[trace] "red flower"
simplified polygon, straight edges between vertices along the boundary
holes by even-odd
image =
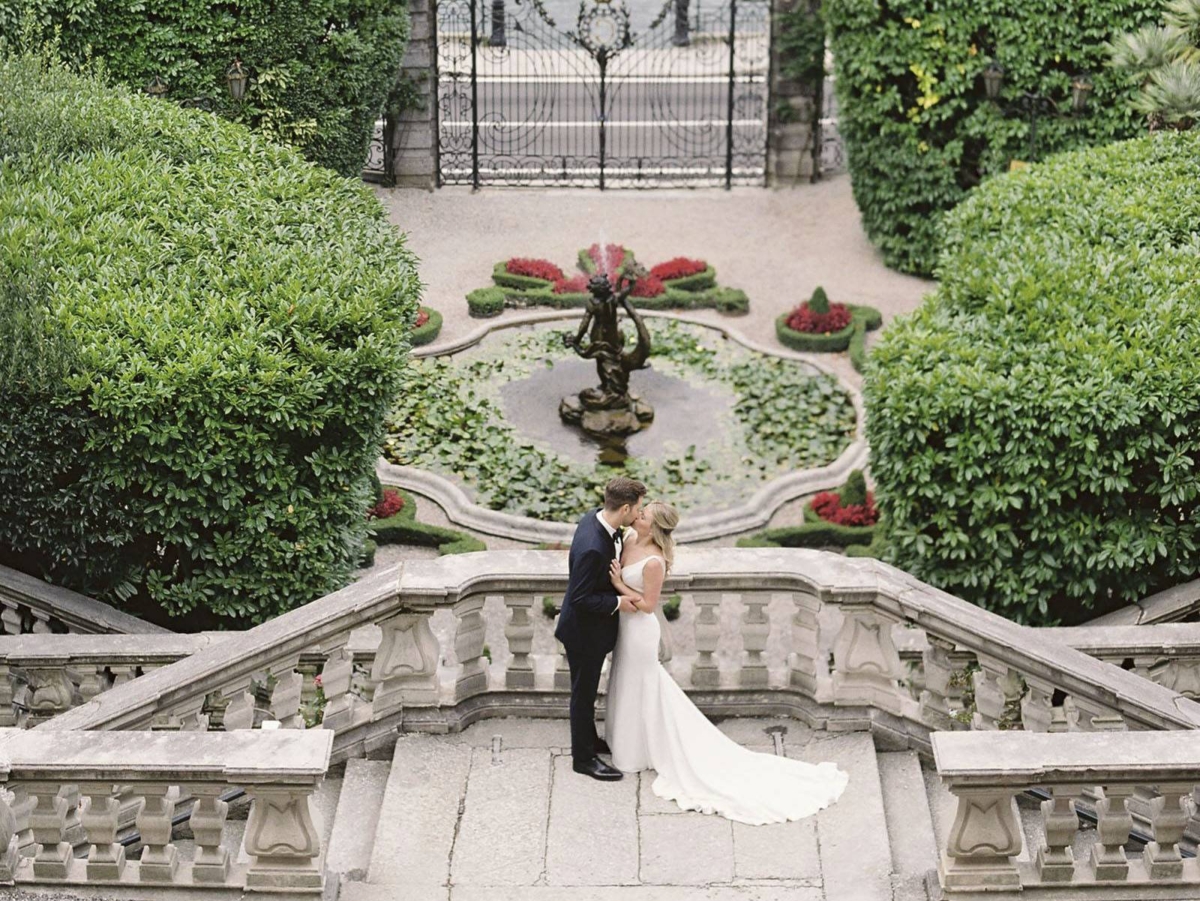
[[[838,492],[823,492],[816,495],[810,503],[810,507],[822,520],[839,525],[860,527],[876,525],[879,515],[874,503],[873,493],[868,491],[866,504],[842,506]]]
[[[702,273],[708,268],[705,261],[681,257],[677,257],[654,266],[651,270],[651,274],[664,281],[682,278]]]
[[[405,503],[403,499],[395,489],[384,489],[382,500],[368,511],[368,518],[384,519],[395,515],[404,507]]]
[[[575,293],[588,293],[587,285],[589,276],[584,275],[578,275],[569,279],[561,278],[554,284],[554,293],[558,294]]]
[[[510,274],[542,279],[548,281],[555,282],[565,278],[562,269],[547,260],[527,258],[514,258],[507,261],[505,269]]]
[[[622,245],[607,244],[601,249],[599,244],[592,244],[588,250],[588,255],[596,266],[598,272],[609,276],[610,278],[620,270],[625,258],[625,250]]]
[[[414,329],[424,326],[428,321],[430,317],[428,312],[424,309],[420,309],[414,327]]]
[[[323,681],[322,676],[318,674],[314,679],[314,683],[315,687],[319,688],[323,688]]]
[[[664,293],[666,288],[662,280],[655,275],[651,274],[645,278],[639,279],[634,286],[630,296],[636,297],[645,298],[655,297]]]
[[[828,313],[821,314],[810,311],[807,302],[804,302],[793,311],[786,322],[787,327],[795,331],[810,333],[821,333],[828,334],[845,329],[851,323],[851,313],[844,304],[830,304],[830,308]]]

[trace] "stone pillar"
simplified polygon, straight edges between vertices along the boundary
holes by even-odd
[[[405,707],[436,706],[438,702],[438,667],[440,652],[439,644],[430,627],[428,612],[400,614],[380,623],[382,637],[372,665],[371,680],[377,685],[372,701],[373,716],[378,717]]]
[[[1142,850],[1147,874],[1153,880],[1181,880],[1183,873],[1183,863],[1178,844],[1186,828],[1189,817],[1189,805],[1192,783],[1163,783],[1158,785],[1160,796],[1150,802],[1154,840]]]
[[[926,633],[927,646],[923,653],[923,663],[925,686],[919,699],[922,722],[936,730],[949,730],[953,728],[954,722],[951,716],[948,700],[950,689],[950,680],[954,667],[950,660],[950,654],[954,648],[954,644],[930,633]]]
[[[90,847],[87,855],[86,874],[89,880],[116,881],[120,879],[126,863],[124,846],[116,842],[121,801],[112,796],[113,783],[90,783],[79,786],[84,797],[81,806],[81,821]]]
[[[175,811],[176,797],[170,786],[164,782],[138,786],[144,797],[144,804],[136,819],[136,825],[142,837],[143,847],[138,869],[139,880],[143,882],[168,883],[173,882],[178,865],[176,846],[171,843],[172,819]]]
[[[73,857],[71,844],[64,840],[67,827],[69,801],[60,795],[60,784],[56,782],[29,782],[24,785],[25,790],[34,801],[28,820],[34,838],[33,861],[33,872],[36,879],[49,881],[65,880],[68,876]]]
[[[821,84],[804,84],[781,77],[782,61],[778,52],[781,42],[781,14],[794,8],[796,4],[804,4],[814,11],[820,4],[813,0],[772,0],[772,40],[771,81],[769,97],[768,161],[767,165],[768,185],[782,187],[812,182],[820,178],[816,163],[820,140],[819,129]]]
[[[1095,880],[1125,880],[1128,876],[1128,863],[1123,845],[1128,841],[1133,819],[1127,810],[1127,802],[1133,791],[1132,786],[1112,785],[1104,787],[1104,797],[1098,798],[1094,803],[1097,819],[1097,841],[1091,848],[1091,862]]]
[[[534,675],[531,656],[534,634],[534,625],[530,615],[534,605],[534,596],[530,594],[509,594],[504,597],[505,605],[511,613],[511,617],[504,630],[511,656],[506,674],[506,687],[510,689],[534,689]]]
[[[393,161],[396,186],[432,189],[436,186],[437,170],[437,119],[435,11],[430,0],[410,0],[408,7],[411,23],[409,44],[401,64],[402,77],[414,86],[422,101],[422,109],[411,108],[404,111],[384,140],[390,139],[393,149]]]
[[[693,597],[699,612],[694,624],[696,647],[699,655],[693,665],[691,680],[694,687],[712,689],[719,687],[720,678],[718,664],[715,656],[720,636],[718,613],[722,597],[720,593],[704,592],[696,592]]]
[[[323,886],[323,876],[319,865],[320,837],[313,820],[310,801],[314,786],[249,786],[245,789],[253,800],[245,831],[244,846],[252,861],[246,875],[246,889],[281,890],[319,888]]]
[[[808,592],[798,591],[791,594],[795,609],[792,621],[792,652],[789,656],[789,684],[810,697],[815,697],[817,689],[817,662],[819,658],[819,627],[818,614],[822,603],[817,596]]]
[[[763,653],[766,649],[770,632],[770,623],[766,613],[766,608],[772,598],[769,592],[747,592],[742,595],[745,608],[742,623],[742,636],[746,657],[739,675],[739,685],[744,688],[766,688],[768,684],[768,669]]]
[[[0,785],[0,884],[13,884],[18,863],[20,859],[18,844],[16,816],[6,799],[6,793]]]
[[[951,789],[957,797],[956,813],[939,866],[939,874],[944,888],[981,891],[1000,891],[1020,888],[1020,875],[1014,859],[1022,850],[1023,837],[1014,791],[1006,788],[969,788],[955,787]]]
[[[1075,805],[1079,787],[1067,786],[1050,786],[1052,798],[1041,803],[1044,827],[1044,844],[1038,849],[1036,861],[1042,882],[1071,882],[1074,875],[1074,860],[1072,846],[1079,824]]]
[[[833,677],[834,703],[839,706],[856,705],[873,706],[896,714],[900,714],[901,702],[897,681],[903,671],[899,656],[891,637],[892,619],[878,612],[869,600],[843,601],[839,606],[844,616],[843,623],[834,644],[834,668]]]
[[[485,640],[485,623],[482,612],[486,596],[476,594],[458,602],[454,607],[457,624],[455,643],[455,654],[461,666],[455,685],[455,703],[487,691],[489,683],[488,662],[483,655]]]
[[[190,794],[195,798],[189,821],[196,845],[192,870],[192,881],[213,884],[224,884],[229,876],[230,864],[228,852],[220,845],[229,804],[219,798],[223,787],[216,784],[194,784],[189,787]]]

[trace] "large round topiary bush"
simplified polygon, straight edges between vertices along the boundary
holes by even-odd
[[[1073,622],[1195,576],[1200,568],[1200,475],[1200,230],[1200,133],[1157,135],[1060,156],[1027,171],[999,177],[985,184],[948,217],[939,287],[913,315],[897,320],[872,352],[866,374],[867,429],[880,508],[890,525],[894,562],[918,577],[1018,620]]]
[[[0,56],[0,276],[0,559],[109,600],[135,600],[138,611],[207,612],[199,623],[257,621],[345,585],[363,548],[373,466],[378,454],[384,414],[395,401],[419,290],[413,259],[368,190],[215,116],[131,94],[39,56]]]

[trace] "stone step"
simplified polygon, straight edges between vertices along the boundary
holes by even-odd
[[[892,881],[894,901],[928,901],[926,885],[931,872],[936,881],[937,848],[923,773],[918,755],[911,751],[886,752],[877,754],[892,863]]]
[[[332,878],[348,881],[362,881],[366,879],[370,863],[374,840],[392,762],[384,760],[352,759],[347,762],[326,855],[326,868]]]
[[[871,736],[867,733],[845,733],[826,737],[818,733],[799,756],[808,762],[832,761],[849,774],[849,783],[839,802],[819,813],[816,818],[825,901],[892,901],[891,871],[892,862],[877,755]]]

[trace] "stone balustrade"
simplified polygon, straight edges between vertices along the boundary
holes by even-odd
[[[1039,732],[1200,728],[1200,706],[1174,691],[1067,646],[1043,630],[1025,628],[968,604],[876,561],[794,549],[682,550],[664,593],[681,595],[685,615],[668,630],[675,648],[670,670],[709,714],[790,714],[820,727],[869,728],[886,742],[929,750],[929,733],[935,729],[1020,727]],[[565,553],[504,550],[396,566],[244,633],[234,634],[177,662],[111,688],[40,724],[38,729],[244,729],[274,718],[295,729],[317,721],[336,733],[335,760],[388,743],[396,730],[456,731],[483,715],[564,715],[566,664],[541,609],[542,598],[560,599],[566,576]],[[921,655],[906,668],[897,648],[915,643]]]
[[[76,633],[84,634],[103,633],[130,634],[170,634],[170,630],[151,624],[84,595],[53,585],[9,567],[0,566],[0,635]]]
[[[1087,626],[1149,625],[1178,622],[1188,619],[1193,619],[1200,610],[1200,579],[1194,579],[1148,596],[1134,603],[1091,620]]]
[[[1154,897],[1191,898],[1200,894],[1200,870],[1195,859],[1184,859],[1178,846],[1200,797],[1200,744],[1191,733],[1026,734],[1022,733],[938,732],[931,739],[938,775],[956,799],[957,808],[939,864],[939,879],[948,897],[980,897],[973,893],[1045,890],[1039,897],[1133,898]],[[1016,795],[1031,788],[1045,789],[1051,797],[1041,803],[1043,844],[1022,855],[1024,839]],[[1140,855],[1128,856],[1125,849],[1132,823],[1130,801],[1139,794],[1150,795],[1149,824],[1153,838]],[[1073,849],[1080,828],[1075,804],[1086,794],[1093,798],[1097,819],[1095,843],[1078,860]]]
[[[48,732],[0,728],[0,884],[55,886],[141,886],[155,890],[198,887],[319,894],[324,890],[323,851],[311,800],[329,765],[333,736],[329,731],[262,730],[192,735],[127,732]],[[228,803],[220,798],[230,787],[244,790],[252,800],[240,853],[231,850],[225,832]],[[181,796],[191,799],[189,823],[196,848],[191,860],[184,860],[172,840],[172,819]],[[121,809],[132,800],[143,847],[139,860],[126,860],[125,848],[117,839]],[[79,833],[88,847],[86,858],[75,858],[73,848]]]

